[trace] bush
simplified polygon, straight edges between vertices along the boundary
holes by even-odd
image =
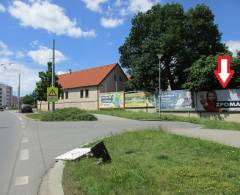
[[[42,113],[40,120],[45,121],[93,121],[98,119],[93,115],[88,113],[87,111],[78,109],[79,108],[65,108],[63,109],[58,109],[54,112],[46,112]]]

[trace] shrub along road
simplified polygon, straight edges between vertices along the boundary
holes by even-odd
[[[138,121],[103,115],[97,115],[99,121],[65,122],[44,122],[25,119],[22,114],[12,113],[5,111],[0,114],[0,122],[1,126],[0,131],[0,149],[2,150],[1,154],[8,154],[6,155],[1,155],[0,160],[1,164],[0,169],[1,174],[0,178],[1,194],[36,194],[42,177],[54,162],[53,158],[62,153],[72,149],[92,140],[101,137],[114,133],[120,132],[126,129],[153,128],[157,128],[160,126],[170,129],[175,133],[212,140],[218,142],[240,147],[240,131],[225,131],[201,129],[201,126],[189,123],[181,122],[146,121]]]

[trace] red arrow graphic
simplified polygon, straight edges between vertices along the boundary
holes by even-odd
[[[235,73],[234,70],[231,70],[231,57],[229,56],[218,56],[218,70],[215,70],[214,73],[216,77],[224,89],[225,88],[226,88],[234,73]]]

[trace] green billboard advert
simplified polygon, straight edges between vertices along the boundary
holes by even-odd
[[[125,93],[125,108],[133,108],[150,107],[155,107],[155,98],[153,94],[146,92],[134,92],[132,93]]]

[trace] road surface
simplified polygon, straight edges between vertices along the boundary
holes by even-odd
[[[47,171],[54,163],[54,157],[59,155],[94,139],[109,135],[112,133],[117,133],[122,131],[131,129],[156,128],[163,127],[174,133],[192,137],[197,137],[233,146],[240,147],[240,131],[235,131],[213,130],[204,129],[199,125],[181,122],[138,121],[109,116],[97,115],[99,121],[79,122],[44,122],[28,120],[21,114],[5,111],[0,113],[0,174],[0,195],[33,195],[37,194],[42,178]]]
[[[105,116],[100,117],[99,121],[87,122],[44,122],[28,120],[21,114],[5,111],[0,113],[0,187],[0,195],[32,195],[37,194],[40,184],[42,178],[48,169],[54,164],[54,157],[59,155],[94,139],[126,129],[132,129],[148,127],[157,128],[160,124],[157,122],[142,122]]]

